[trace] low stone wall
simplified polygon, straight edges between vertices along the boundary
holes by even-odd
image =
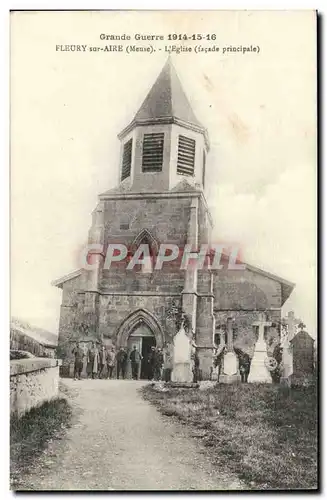
[[[30,358],[28,359],[14,360],[10,362],[10,408],[11,414],[16,413],[20,416],[32,408],[41,404],[46,401],[50,400],[58,395],[59,371],[59,367],[61,364],[61,360],[48,358]]]

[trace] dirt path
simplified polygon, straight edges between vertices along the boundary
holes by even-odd
[[[206,455],[202,453],[200,443],[190,436],[190,431],[183,426],[159,414],[156,409],[144,400],[138,390],[144,382],[127,381],[85,380],[80,382],[67,379],[63,382],[74,396],[72,402],[78,418],[62,440],[55,440],[24,481],[25,488],[36,490],[193,490],[242,489],[242,484],[234,475],[217,474]]]

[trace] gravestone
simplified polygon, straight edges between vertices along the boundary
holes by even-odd
[[[223,361],[221,375],[219,378],[219,382],[226,383],[231,383],[235,382],[240,381],[241,378],[239,373],[238,364],[238,359],[233,347],[233,333],[232,324],[233,320],[230,316],[227,320],[227,339],[226,352],[223,358]]]
[[[272,379],[270,373],[267,368],[266,365],[268,359],[266,342],[264,338],[264,334],[265,328],[270,326],[273,324],[271,322],[266,320],[265,314],[261,313],[259,319],[259,320],[253,323],[253,326],[258,326],[258,339],[256,343],[253,357],[251,363],[250,371],[248,381],[249,383],[254,382],[272,383]]]
[[[297,318],[295,318],[294,311],[289,311],[286,317],[283,318],[282,322],[285,327],[286,327],[286,331],[288,335],[288,340],[290,341],[294,336],[297,332],[298,324],[302,324],[301,319]]]
[[[314,373],[314,339],[303,329],[305,325],[300,325],[301,330],[296,334],[290,342],[293,353],[293,370],[290,378],[291,384],[302,384],[310,381]]]
[[[297,333],[297,325],[302,324],[300,318],[295,318],[294,311],[289,311],[286,317],[282,321],[282,336],[281,340],[282,354],[282,362],[281,379],[281,383],[285,383],[288,384],[289,378],[293,372],[293,350],[292,346],[290,342]]]
[[[185,331],[183,324],[179,331],[175,336],[173,342],[173,368],[171,376],[171,381],[177,383],[189,383],[193,382],[193,376],[191,358],[192,347],[191,340],[187,335]]]
[[[282,357],[282,363],[281,378],[280,382],[283,384],[288,384],[289,378],[293,372],[293,349],[289,339],[293,337],[287,330],[285,334],[281,339]]]

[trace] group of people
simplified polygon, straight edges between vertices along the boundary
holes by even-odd
[[[88,378],[113,378],[115,366],[117,379],[121,377],[125,380],[128,360],[130,360],[131,364],[132,378],[136,380],[140,377],[141,365],[143,357],[135,345],[129,355],[126,349],[122,347],[116,352],[115,347],[111,346],[107,347],[103,345],[99,348],[94,341],[89,349],[84,349],[78,341],[72,352],[74,356],[74,380],[80,380],[82,373],[85,360],[86,360],[86,372]],[[172,366],[172,356],[170,344],[166,343],[163,349],[157,348],[153,346],[146,358],[146,365],[143,369],[149,380],[161,380],[170,381]]]
[[[74,356],[74,380],[80,380],[85,359],[86,359],[86,372],[88,378],[106,378],[111,379],[114,375],[114,369],[117,365],[117,378],[120,378],[120,373],[124,379],[126,374],[127,354],[126,350],[122,348],[116,353],[114,346],[105,347],[103,344],[99,349],[94,341],[91,346],[91,347],[85,350],[78,341],[72,352]]]
[[[173,367],[173,356],[172,347],[170,343],[166,343],[163,348],[164,349],[152,347],[148,359],[149,370],[148,371],[149,376],[147,377],[151,380],[155,380],[157,381],[162,380],[168,383],[171,379],[171,374]]]
[[[152,346],[150,351],[146,357],[146,366],[144,366],[143,370],[149,380],[164,380],[169,382],[172,368],[172,358],[169,344],[167,343],[163,349]],[[141,364],[144,358],[135,345],[134,345],[129,357],[131,363],[132,379],[137,380],[139,377],[141,370]],[[119,377],[119,369],[117,368],[117,376]],[[117,360],[117,366],[120,366],[119,360]],[[122,378],[125,378],[124,373]],[[126,361],[127,359],[127,352],[126,354]],[[123,348],[119,351],[122,352]]]

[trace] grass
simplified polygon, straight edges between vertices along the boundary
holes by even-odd
[[[224,470],[235,473],[248,485],[249,489],[317,489],[317,396],[315,387],[288,388],[277,385],[259,384],[242,384],[230,385],[220,384],[209,389],[201,391],[197,389],[171,389],[167,392],[158,392],[150,385],[143,388],[143,394],[146,399],[156,405],[164,415],[175,417],[192,428],[194,436],[200,438],[210,451],[211,460],[217,468],[218,473]]]
[[[57,398],[32,409],[20,418],[15,415],[11,417],[10,428],[10,463],[11,481],[12,489],[17,489],[17,485],[21,484],[22,475],[28,471],[35,460],[43,452],[50,440],[59,437],[70,424],[72,413],[71,407],[65,398]]]

